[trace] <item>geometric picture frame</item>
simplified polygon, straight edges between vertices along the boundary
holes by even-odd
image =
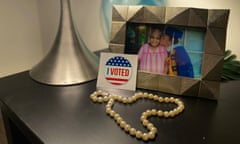
[[[179,95],[198,97],[217,100],[219,96],[221,73],[223,64],[226,41],[226,34],[229,14],[231,10],[225,9],[205,9],[199,8],[177,7],[144,6],[132,6],[114,5],[112,9],[112,23],[110,37],[109,48],[111,52],[118,53],[124,53],[125,44],[126,38],[126,30],[128,22],[139,23],[162,24],[166,24],[182,26],[187,27],[195,27],[202,28],[206,29],[206,33],[204,39],[204,44],[202,60],[201,71],[202,75],[200,79],[189,78],[187,77],[171,76],[138,71],[137,78],[137,88],[140,88],[159,91]]]

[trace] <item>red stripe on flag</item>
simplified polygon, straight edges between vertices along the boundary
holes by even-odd
[[[119,81],[128,82],[128,79],[115,78],[106,77],[107,80]]]
[[[122,85],[122,83],[119,83],[111,82],[111,84],[116,85]]]

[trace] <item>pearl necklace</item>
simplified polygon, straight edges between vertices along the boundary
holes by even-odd
[[[107,93],[100,90],[93,92],[90,96],[90,97],[93,102],[97,102],[101,103],[103,102],[107,102],[106,109],[106,113],[115,120],[122,129],[127,133],[137,138],[142,140],[147,141],[151,139],[154,139],[156,134],[157,134],[157,129],[152,123],[148,121],[148,117],[154,116],[163,117],[167,118],[176,116],[184,110],[184,105],[182,101],[176,98],[170,97],[160,97],[156,95],[145,93],[139,92],[130,97],[124,97],[115,95],[111,95],[108,93]],[[142,113],[141,118],[140,117],[142,124],[149,130],[148,134],[141,131],[134,128],[123,119],[118,113],[113,110],[112,109],[113,106],[115,101],[117,101],[121,102],[125,104],[134,102],[140,98],[144,98],[153,100],[162,103],[160,102],[170,103],[174,103],[178,106],[172,110],[168,111],[156,110],[157,109],[146,110],[146,111]]]

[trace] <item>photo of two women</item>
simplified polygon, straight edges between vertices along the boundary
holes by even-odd
[[[201,65],[203,49],[204,30],[194,29],[182,28],[174,26],[158,25],[136,24],[131,23],[127,25],[125,53],[138,55],[138,70],[141,71],[159,74],[174,76],[179,76],[193,78],[201,78]]]

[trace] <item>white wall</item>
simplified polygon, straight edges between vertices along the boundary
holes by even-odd
[[[40,35],[39,23],[37,7],[37,0],[0,0],[0,77],[1,77],[22,71],[26,70],[30,68],[41,58],[42,54]]]

